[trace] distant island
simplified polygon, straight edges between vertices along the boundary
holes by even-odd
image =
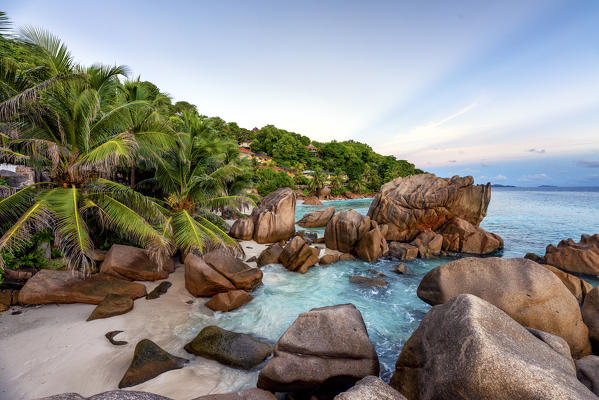
[[[517,186],[511,185],[494,184],[491,184],[491,187],[500,188],[508,188],[515,187]]]
[[[555,188],[559,186],[551,185],[540,185],[537,187],[542,188]]]

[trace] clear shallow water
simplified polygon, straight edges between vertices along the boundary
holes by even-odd
[[[381,364],[381,377],[386,380],[390,379],[397,358],[404,344],[430,307],[416,297],[416,289],[423,276],[431,269],[450,260],[446,259],[420,260],[405,263],[413,274],[403,276],[390,271],[398,262],[382,260],[372,263],[360,261],[341,262],[325,267],[313,267],[304,275],[290,272],[278,264],[264,267],[263,285],[254,292],[254,300],[240,309],[227,313],[208,314],[203,306],[193,315],[184,330],[184,336],[191,338],[205,326],[214,324],[233,331],[249,333],[275,342],[300,313],[315,307],[346,303],[352,303],[361,311],[371,339],[376,347]],[[505,241],[504,257],[521,257],[528,252],[544,254],[545,245],[570,237],[577,239],[584,233],[599,233],[599,189],[582,190],[494,188],[487,216],[481,226],[502,236]],[[324,206],[297,206],[296,221],[305,214],[333,204],[337,211],[352,208],[363,214],[367,213],[371,199],[322,202]],[[350,284],[348,280],[351,275],[373,276],[367,269],[374,269],[386,275],[387,287],[373,289]],[[309,229],[323,234],[325,228]]]

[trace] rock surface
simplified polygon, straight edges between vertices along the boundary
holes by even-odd
[[[455,217],[446,222],[438,231],[443,237],[443,250],[454,252],[458,252],[470,254],[483,255],[491,254],[503,248],[504,244],[502,238],[495,234],[488,232],[482,228],[476,226],[465,220]]]
[[[583,302],[585,295],[593,289],[592,285],[586,281],[575,276],[567,273],[555,267],[545,264],[541,265],[554,273],[577,299],[581,303]]]
[[[283,252],[283,247],[277,243],[270,246],[261,253],[258,258],[257,263],[257,267],[262,267],[266,265],[279,263],[279,259],[282,252]]]
[[[319,260],[318,255],[320,251],[307,245],[303,238],[299,236],[295,236],[285,247],[280,256],[280,261],[288,270],[303,273],[307,272],[308,268],[316,264]]]
[[[370,218],[360,214],[352,209],[344,210],[338,213],[328,221],[325,231],[325,239],[326,247],[333,250],[337,250],[344,253],[351,253],[357,243],[365,234],[371,230]]]
[[[255,388],[251,388],[240,392],[221,394],[215,394],[203,396],[199,397],[193,400],[278,400],[271,392]]]
[[[440,178],[432,174],[420,174],[406,177],[399,177],[383,185],[371,204],[368,213],[369,217],[380,224],[389,224],[386,240],[411,241],[421,231],[427,229],[435,230],[452,217],[460,217],[477,227],[486,215],[491,195],[491,185],[473,185],[474,181],[471,176],[464,177]]]
[[[377,222],[371,221],[371,230],[362,235],[353,250],[355,255],[361,259],[369,262],[373,262],[383,256],[387,255],[388,251],[388,247],[387,242],[376,223]]]
[[[206,297],[215,295],[222,292],[226,292],[236,289],[232,282],[209,266],[204,259],[193,254],[188,254],[185,258],[185,287],[191,294],[197,297]]]
[[[576,379],[574,366],[566,345],[560,338],[544,333],[545,338],[551,337],[548,343],[538,338],[495,306],[473,295],[463,294],[450,299],[446,304],[433,307],[426,315],[419,326],[405,344],[399,357],[390,384],[410,400],[447,399],[467,399],[522,400],[595,399],[594,395]],[[561,342],[562,346],[556,346],[555,342]]]
[[[410,272],[410,271],[404,263],[399,263],[401,264],[398,264],[393,268],[393,272],[400,274],[409,274]]]
[[[397,242],[398,241],[393,241],[388,244],[389,251],[388,254],[392,257],[396,258],[403,261],[412,261],[416,259],[418,255],[418,247],[407,243]]]
[[[592,235],[582,235],[580,240],[577,244],[572,239],[562,240],[557,246],[549,245],[546,249],[545,259],[546,263],[567,271],[572,272],[592,275],[596,276],[599,275],[599,233]]]
[[[569,344],[573,357],[578,358],[590,353],[590,345],[587,326],[583,323],[579,305],[576,299],[557,277],[551,271],[532,261],[525,259],[481,258],[462,258],[435,268],[425,275],[418,288],[418,297],[432,305],[442,304],[458,294],[469,293],[479,297],[498,307],[523,326],[538,329],[562,337]]]
[[[319,264],[322,265],[327,265],[338,262],[340,257],[338,254],[324,254],[319,260]]]
[[[305,199],[303,202],[304,205],[314,205],[319,206],[323,205],[323,204],[319,198],[314,196],[313,196]]]
[[[379,374],[379,364],[377,354],[370,340],[360,312],[352,304],[346,304],[313,309],[300,315],[281,337],[275,346],[274,357],[269,360],[260,372],[257,385],[260,388],[273,391],[293,391],[313,389],[323,384],[350,384],[366,376]]]
[[[372,287],[380,287],[387,286],[387,283],[384,279],[380,278],[371,277],[357,276],[354,275],[349,277],[349,282],[355,284]]]
[[[425,259],[440,255],[443,243],[443,236],[432,231],[427,229],[419,233],[416,237],[410,244],[418,249],[418,254],[420,258]]]
[[[149,257],[146,250],[137,247],[114,244],[106,254],[103,262],[100,267],[100,272],[123,279],[142,281],[152,281],[166,279],[170,273],[174,271],[174,263],[171,259],[161,268],[154,262]]]
[[[229,331],[216,326],[208,326],[203,329],[191,342],[185,345],[185,350],[193,354],[216,361],[232,367],[248,370],[263,362],[272,352],[273,348],[271,344],[260,341],[246,334]]]
[[[319,227],[326,226],[328,222],[333,216],[335,213],[335,208],[332,206],[328,207],[328,208],[310,213],[304,215],[297,223],[300,226],[307,228]]]
[[[589,337],[596,352],[599,351],[599,287],[594,287],[585,297],[582,309],[582,313],[583,319],[589,330]]]
[[[146,287],[142,284],[132,282],[104,274],[94,274],[84,279],[80,278],[78,274],[67,271],[49,270],[40,271],[31,278],[19,292],[19,303],[24,304],[76,303],[99,304],[109,294],[123,295],[133,299],[139,298],[146,295]]]
[[[576,371],[578,380],[586,386],[590,390],[595,394],[599,396],[599,356],[590,355],[575,361]]]
[[[165,281],[166,282],[162,282],[153,289],[146,297],[147,300],[157,299],[158,298],[164,294],[166,294],[168,290],[172,285],[171,282]]]
[[[239,219],[234,222],[229,232],[229,236],[242,240],[252,240],[254,232],[254,223],[252,217],[245,217]]]
[[[388,385],[379,378],[374,376],[367,376],[359,381],[350,389],[336,396],[333,400],[406,400],[406,398],[397,391]]]
[[[262,284],[263,272],[258,268],[253,268],[237,258],[228,254],[223,250],[215,250],[208,253],[203,256],[204,261],[213,269],[230,281],[237,289],[249,290],[250,291]]]
[[[295,218],[296,198],[294,192],[289,188],[280,188],[264,197],[260,203],[259,207],[255,208],[252,213],[252,217],[254,225],[254,230],[253,239],[259,243],[272,243],[290,238],[295,231]]]
[[[114,294],[108,294],[96,307],[92,312],[88,318],[87,321],[98,319],[108,318],[114,316],[124,314],[132,310],[134,306],[134,302],[130,297]]]
[[[68,393],[46,397],[37,400],[171,400],[170,398],[147,392],[123,390],[114,390],[111,391],[100,393],[87,398],[75,393]]]
[[[217,294],[204,304],[213,311],[227,312],[238,308],[246,304],[252,300],[254,297],[247,292],[243,290],[235,290],[231,291]]]
[[[133,359],[130,365],[118,386],[121,389],[127,387],[134,386],[151,379],[167,371],[182,368],[189,360],[174,356],[165,351],[152,341],[147,339],[143,339],[136,345]]]

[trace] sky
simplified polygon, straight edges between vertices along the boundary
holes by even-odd
[[[77,61],[87,65],[97,62],[128,65],[134,75],[153,82],[176,100],[185,100],[197,105],[201,114],[216,115],[250,129],[270,124],[323,141],[352,139],[367,143],[377,152],[411,161],[418,167],[441,176],[472,175],[477,182],[524,186],[599,186],[599,1],[560,0],[448,1],[227,1],[64,1],[0,0],[0,10],[6,11],[16,27],[28,25],[43,27],[58,35],[66,43]]]

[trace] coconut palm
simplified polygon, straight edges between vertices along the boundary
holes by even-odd
[[[325,184],[326,178],[325,174],[321,171],[315,170],[317,171],[312,172],[311,175],[311,179],[308,186],[311,192],[311,193],[316,194],[323,188]]]
[[[336,174],[331,177],[331,185],[332,189],[336,190],[340,190],[343,186],[344,181],[343,180],[338,171]]]

